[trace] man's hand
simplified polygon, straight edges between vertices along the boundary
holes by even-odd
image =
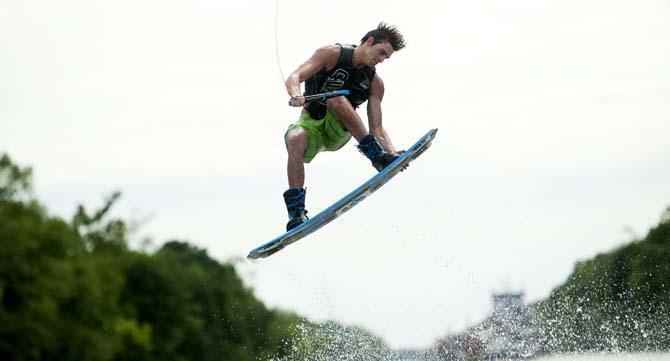
[[[405,151],[406,150],[400,150],[393,153],[393,154],[398,156],[402,155]],[[405,166],[403,166],[402,170],[400,171],[402,171],[406,170],[409,166],[409,164],[408,162]]]
[[[289,105],[295,107],[300,107],[304,105],[305,104],[305,100],[304,96],[292,96],[290,100],[289,101]]]

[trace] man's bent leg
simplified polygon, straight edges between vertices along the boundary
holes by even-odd
[[[350,134],[356,138],[359,143],[358,147],[365,156],[370,159],[374,168],[380,171],[396,159],[398,155],[388,153],[383,150],[374,136],[368,133],[362,121],[349,101],[342,97],[328,99],[328,105],[331,111],[342,127],[348,130]]]
[[[345,129],[359,142],[368,132],[362,120],[349,101],[344,97],[336,97],[328,100],[327,101],[328,106],[335,117],[343,128]]]

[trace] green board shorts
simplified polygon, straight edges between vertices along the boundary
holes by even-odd
[[[308,135],[308,144],[304,156],[304,163],[309,163],[319,152],[328,151],[335,151],[343,147],[352,137],[350,133],[343,129],[330,110],[328,109],[326,115],[323,119],[319,120],[312,119],[307,112],[303,111],[300,116],[297,122],[289,126],[284,137],[287,150],[288,150],[288,134],[293,130],[300,128],[304,129]]]

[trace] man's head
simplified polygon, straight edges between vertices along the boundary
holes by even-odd
[[[377,28],[370,31],[361,39],[361,47],[366,49],[365,50],[363,62],[369,66],[373,66],[384,61],[385,59],[389,58],[394,51],[398,51],[405,47],[405,42],[403,37],[396,27],[381,22],[377,27]]]

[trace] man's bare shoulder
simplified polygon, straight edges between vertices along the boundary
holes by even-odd
[[[326,53],[339,55],[341,48],[339,45],[333,44],[329,44],[331,45],[326,45],[321,47],[317,49],[317,52],[322,52]]]
[[[328,70],[332,69],[338,62],[341,51],[341,47],[337,45],[326,45],[318,48],[313,56],[317,58],[325,65],[325,69]]]

